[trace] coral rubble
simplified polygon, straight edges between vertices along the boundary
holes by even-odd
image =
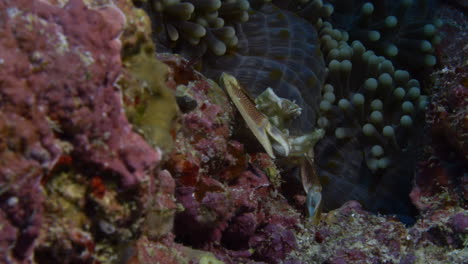
[[[367,212],[355,201],[350,201],[338,209],[331,212],[322,218],[322,222],[317,226],[307,226],[298,237],[299,249],[292,254],[304,263],[394,263],[463,263],[467,256],[465,249],[468,215],[462,208],[439,211],[431,215],[426,215],[410,228],[405,227],[398,219],[373,215]]]

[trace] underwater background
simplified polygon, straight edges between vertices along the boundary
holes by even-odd
[[[468,119],[467,38],[466,1],[406,0],[391,1],[329,0],[0,0],[0,263],[198,263],[202,264],[259,263],[466,263],[468,223],[467,202],[468,192]]]

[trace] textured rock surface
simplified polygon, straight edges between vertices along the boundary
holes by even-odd
[[[386,217],[376,216],[364,211],[356,201],[350,201],[340,208],[325,215],[318,226],[306,226],[302,234],[298,235],[299,250],[291,254],[305,263],[410,263],[463,263],[467,256],[464,246],[467,238],[467,228],[468,214],[461,208],[444,210],[425,215],[413,226],[409,228],[405,227],[399,220]]]
[[[155,184],[153,170],[160,160],[160,152],[152,148],[137,134],[133,131],[123,112],[120,93],[113,85],[122,70],[120,36],[123,32],[126,19],[121,10],[111,2],[89,1],[86,6],[81,0],[71,0],[66,2],[46,1],[1,1],[0,16],[2,24],[0,46],[0,81],[1,113],[0,130],[2,134],[0,175],[1,189],[1,263],[30,263],[34,253],[34,261],[41,263],[59,262],[64,263],[76,262],[89,263],[101,258],[103,262],[111,262],[117,246],[112,240],[120,236],[130,240],[138,229],[138,222]],[[129,5],[122,1],[121,5]]]
[[[248,261],[266,261],[270,263],[279,263],[296,246],[294,232],[301,216],[288,205],[286,200],[279,194],[270,180],[274,180],[276,168],[267,155],[263,153],[254,153],[247,155],[242,144],[230,138],[234,113],[229,104],[227,94],[211,81],[207,81],[202,75],[187,69],[187,61],[173,56],[160,55],[159,58],[170,66],[170,82],[174,81],[173,89],[185,91],[184,96],[196,101],[196,107],[180,116],[182,127],[175,136],[175,145],[174,150],[165,165],[175,178],[176,184],[176,199],[185,209],[175,216],[174,230],[177,240],[188,246],[211,251],[226,263],[252,263]]]

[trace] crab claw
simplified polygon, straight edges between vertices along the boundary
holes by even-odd
[[[301,162],[301,175],[303,187],[307,194],[306,204],[308,213],[314,224],[318,223],[320,217],[322,201],[321,186],[317,175],[315,172],[313,146],[319,139],[323,137],[324,130],[317,130],[310,134],[298,137],[287,137],[281,130],[274,126],[264,114],[256,108],[256,104],[251,99],[248,94],[240,85],[235,77],[223,72],[220,78],[220,82],[227,92],[230,98],[238,110],[245,121],[248,127],[266,151],[270,157],[275,158],[273,151],[273,145],[277,152],[287,157],[290,155],[299,155],[302,157]],[[269,94],[274,93],[269,90]],[[270,140],[274,140],[274,145]]]
[[[271,124],[266,116],[256,108],[255,103],[250,98],[244,89],[240,85],[235,77],[223,72],[220,78],[220,82],[227,92],[232,101],[240,113],[249,128],[271,158],[275,158],[271,141],[268,135],[281,145],[286,156],[289,155],[290,147],[288,141],[282,132]]]

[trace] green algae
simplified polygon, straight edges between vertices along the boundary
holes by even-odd
[[[126,78],[122,78],[120,82],[124,95],[125,108],[128,119],[144,137],[151,146],[161,148],[164,152],[169,152],[172,147],[173,141],[171,134],[173,127],[173,121],[175,120],[178,110],[173,92],[167,87],[165,83],[168,70],[165,64],[157,60],[150,49],[149,52],[142,49],[139,53],[127,58],[127,60],[123,63],[129,74]]]
[[[188,248],[187,247],[183,249],[185,249],[185,253],[189,256],[189,259],[197,259],[199,260],[199,264],[224,264],[224,262],[217,259],[212,253],[204,251]]]
[[[173,122],[177,115],[178,110],[173,92],[166,85],[167,76],[168,70],[167,66],[156,58],[156,50],[153,42],[151,38],[151,23],[145,11],[138,8],[129,8],[131,5],[121,7],[126,16],[127,20],[124,31],[120,38],[122,42],[122,52],[121,54],[124,71],[118,80],[117,85],[122,91],[124,107],[127,117],[134,126],[135,130],[140,133],[151,146],[158,147],[164,152],[170,152],[173,142],[171,134],[173,127]],[[147,2],[142,0],[133,2]]]

